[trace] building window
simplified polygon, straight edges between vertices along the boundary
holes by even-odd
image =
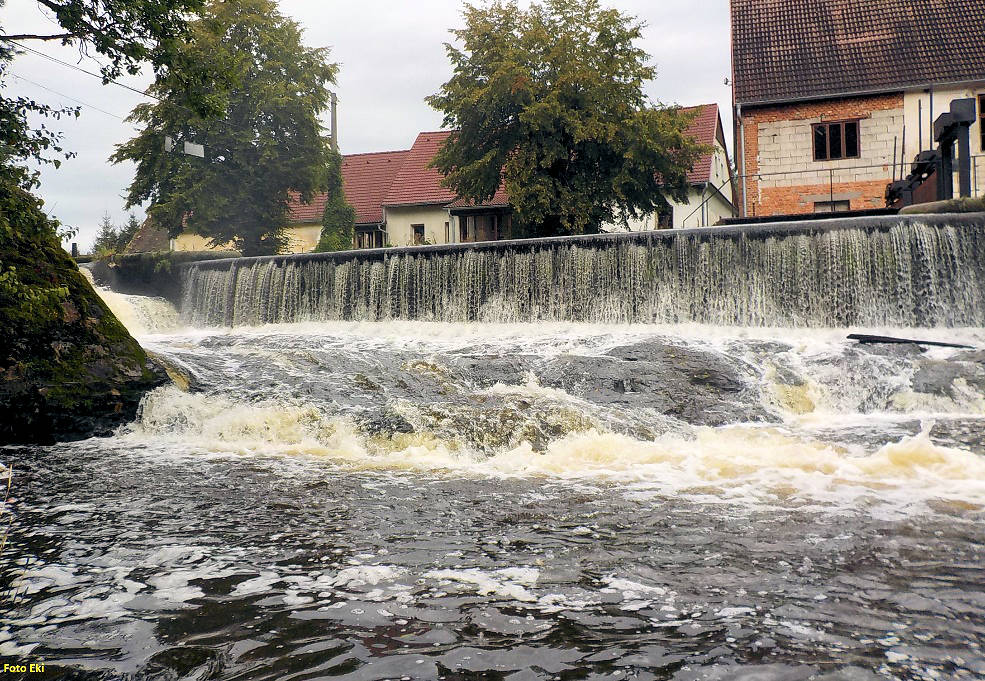
[[[413,245],[424,245],[425,241],[425,227],[422,223],[418,225],[411,225],[413,234]]]
[[[979,120],[981,140],[981,150],[985,153],[985,95],[979,95]]]
[[[813,137],[814,157],[815,161],[835,160],[849,158],[856,158],[860,157],[859,132],[859,121],[828,122],[813,125]]]
[[[668,229],[673,228],[673,208],[667,207],[659,211],[657,215],[657,223],[656,225],[657,229]]]
[[[825,213],[846,212],[851,210],[850,201],[844,200],[840,201],[834,201],[814,202],[814,213]]]
[[[445,222],[444,225],[445,232],[444,236],[445,240],[445,243],[451,243],[451,235],[450,222]]]

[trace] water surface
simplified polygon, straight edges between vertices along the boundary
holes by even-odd
[[[171,386],[149,395],[138,421],[111,438],[50,447],[0,449],[14,473],[8,544],[0,561],[2,659],[46,660],[45,678],[102,679],[757,679],[976,679],[985,677],[985,434],[985,356],[970,351],[855,346],[843,330],[764,330],[706,327],[321,322],[260,328],[172,330],[140,340],[168,364],[187,392]],[[910,330],[905,333],[985,345],[981,329]],[[154,313],[141,317],[146,331],[157,331]]]

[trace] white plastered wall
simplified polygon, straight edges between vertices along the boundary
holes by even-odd
[[[716,143],[716,152],[712,163],[710,187],[697,186],[690,189],[687,202],[682,203],[668,199],[673,211],[673,228],[687,228],[713,226],[723,219],[733,217],[733,189],[730,177],[727,153],[721,143]],[[639,219],[630,221],[629,227],[630,231],[641,231],[657,229],[656,216],[652,214]],[[607,225],[602,231],[622,231],[622,227]],[[720,188],[718,193],[713,188]]]
[[[412,225],[423,224],[425,228],[425,238],[428,244],[443,244],[449,242],[445,237],[445,223],[449,223],[450,242],[456,241],[456,222],[447,209],[439,205],[425,206],[390,207],[385,208],[386,227],[388,243],[392,246],[413,246],[414,242]]]

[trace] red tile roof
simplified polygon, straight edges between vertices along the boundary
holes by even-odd
[[[159,227],[149,218],[147,218],[127,245],[123,252],[128,254],[133,253],[170,251],[170,239],[167,230]]]
[[[687,112],[698,112],[696,117],[689,126],[688,133],[699,144],[703,145],[714,146],[718,140],[720,125],[719,109],[717,103],[692,107],[682,109]],[[695,185],[704,184],[710,182],[714,158],[714,152],[700,156],[687,176],[690,184]]]
[[[342,172],[343,178],[343,190],[347,200],[356,210],[356,224],[377,224],[383,221],[382,207],[384,199],[409,152],[410,151],[391,151],[349,155],[343,158]],[[299,196],[293,192],[290,210],[292,224],[318,224],[322,221],[327,195],[323,194],[317,195],[311,203],[307,204],[300,203]]]
[[[322,219],[327,198],[327,194],[316,194],[311,203],[305,204],[300,201],[300,195],[296,192],[290,192],[289,221],[290,224],[320,224]]]
[[[421,133],[415,141],[383,202],[385,206],[448,204],[457,199],[455,192],[440,185],[442,176],[436,169],[428,167],[440,147],[451,133],[446,131]]]
[[[383,206],[420,205],[446,205],[452,208],[497,207],[510,206],[509,195],[502,183],[493,198],[478,205],[464,199],[458,199],[454,191],[441,186],[441,174],[428,166],[440,147],[451,133],[446,131],[420,133],[411,150],[346,155],[343,160],[343,181],[346,198],[357,211],[356,224],[374,224],[383,222]],[[698,114],[688,131],[699,144],[714,145],[721,131],[718,104],[711,104],[684,109],[690,111],[698,110]],[[327,195],[319,195],[309,204],[301,204],[297,194],[292,194],[291,224],[317,224],[321,222]],[[690,184],[703,184],[710,181],[714,154],[707,154],[700,158],[688,176]]]
[[[760,104],[870,92],[893,92],[916,86],[985,80],[985,2],[981,0],[732,0],[732,43],[735,102],[742,104]]]
[[[411,151],[397,151],[361,154],[346,156],[343,163],[344,192],[349,203],[357,210],[356,224],[380,223],[384,220],[382,207],[385,199],[401,169],[406,161]]]

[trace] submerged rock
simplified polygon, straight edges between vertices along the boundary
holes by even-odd
[[[33,234],[15,220],[35,219],[28,205],[17,215],[11,215],[12,227],[0,235],[0,443],[53,443],[109,434],[120,425],[134,418],[143,393],[168,381],[164,371],[156,367],[79,272],[77,266],[46,231],[37,228]],[[22,195],[12,199],[26,202]]]
[[[753,375],[722,355],[702,350],[677,346],[654,341],[648,341],[611,350],[605,357],[564,355],[552,360],[540,376],[543,385],[560,388],[598,404],[621,404],[652,409],[662,414],[680,419],[694,425],[718,425],[743,421],[762,421],[770,416],[762,405]]]
[[[954,396],[956,381],[960,381],[985,395],[985,370],[971,362],[941,361],[926,360],[918,363],[917,370],[912,379],[912,385],[915,392],[933,394],[943,396]]]

